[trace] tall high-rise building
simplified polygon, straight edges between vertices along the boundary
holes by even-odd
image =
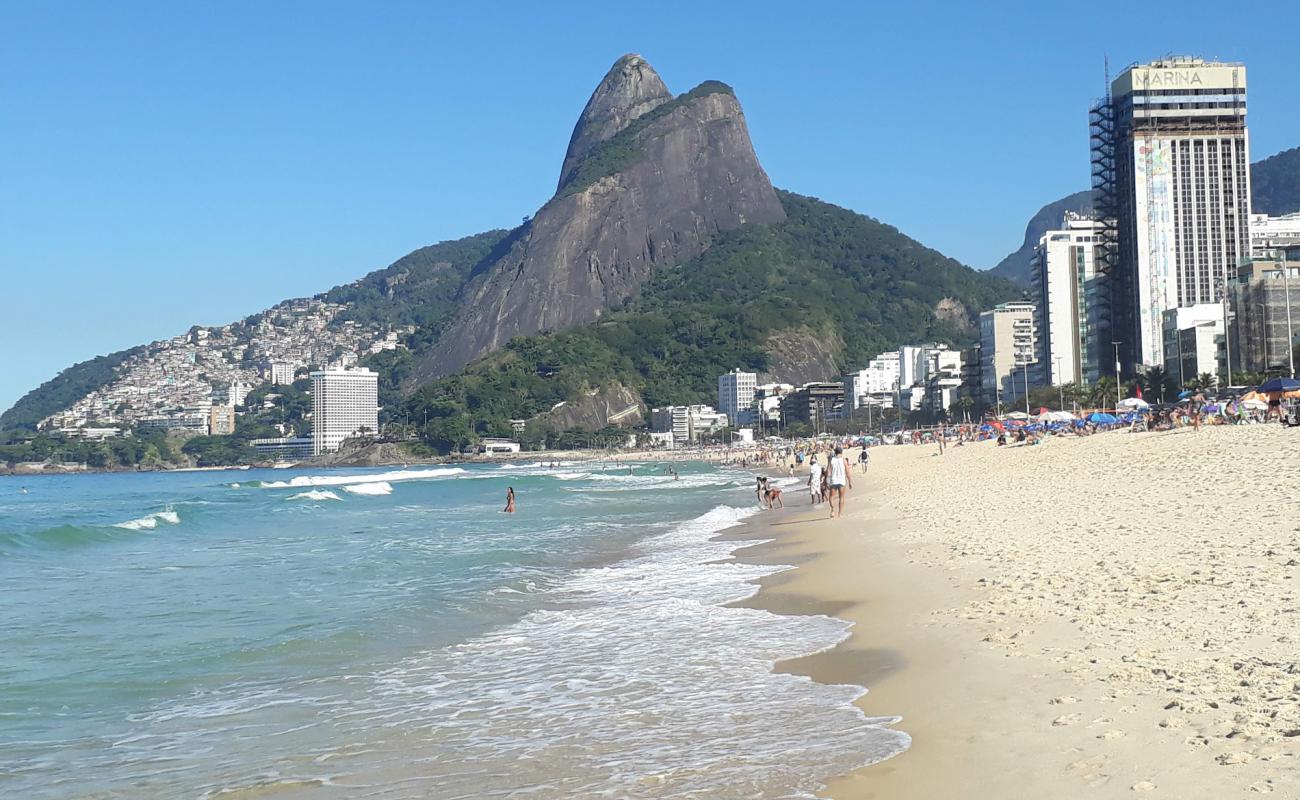
[[[742,371],[734,368],[731,372],[718,377],[718,410],[726,415],[733,424],[745,424],[753,421],[757,416],[754,410],[754,401],[757,378],[756,373]]]
[[[1008,301],[980,314],[981,378],[984,404],[991,405],[999,399],[1004,402],[1009,398],[1024,394],[1025,388],[1016,382],[1024,378],[1028,367],[1036,362],[1036,338],[1034,326],[1035,309],[1033,303]]]
[[[1095,106],[1091,114],[1095,209],[1108,226],[1108,253],[1102,270],[1107,273],[1110,338],[1118,344],[1123,373],[1130,374],[1139,366],[1163,364],[1162,320],[1167,309],[1220,301],[1228,275],[1249,251],[1250,192],[1249,153],[1246,120],[1246,70],[1243,64],[1214,62],[1189,57],[1173,57],[1128,67],[1110,85],[1108,98]]]
[[[1100,345],[1096,335],[1098,320],[1090,318],[1089,291],[1097,277],[1097,255],[1101,244],[1100,221],[1067,212],[1059,229],[1047,231],[1041,238],[1035,250],[1031,273],[1031,295],[1035,301],[1035,327],[1037,331],[1037,357],[1043,384],[1052,386],[1081,382],[1090,377],[1095,381],[1096,370],[1087,368],[1099,358]]]
[[[378,429],[377,410],[377,373],[366,369],[329,369],[311,372],[312,390],[313,453],[317,454],[335,451],[344,440],[365,433],[376,433]]]

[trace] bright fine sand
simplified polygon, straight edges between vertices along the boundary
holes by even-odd
[[[824,795],[835,798],[1086,798],[1144,796],[1173,798],[1300,797],[1300,429],[1271,425],[1132,434],[1119,432],[1002,449],[989,442],[951,448],[941,457],[932,445],[876,447],[866,476],[856,471],[847,517],[831,522],[794,486],[786,494],[800,506],[766,513],[751,534],[776,541],[739,551],[738,558],[798,565],[763,581],[763,590],[747,604],[783,613],[827,613],[855,622],[851,638],[829,652],[780,664],[777,669],[871,687],[859,703],[869,716],[902,716],[898,728],[912,735],[912,748],[895,758],[831,780]]]

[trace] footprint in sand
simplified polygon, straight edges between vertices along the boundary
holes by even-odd
[[[1080,699],[1072,696],[1062,696],[1054,698],[1049,701],[1049,704],[1054,705],[1065,705],[1080,703]]]
[[[1052,725],[1057,727],[1073,725],[1080,721],[1082,715],[1078,713],[1073,713],[1060,716],[1053,720]]]
[[[1122,738],[1126,736],[1126,732],[1119,730],[1109,730],[1097,736],[1096,738],[1106,740],[1112,740]]]
[[[1254,783],[1249,786],[1249,790],[1256,793],[1272,793],[1275,787],[1273,785],[1271,781],[1266,780]]]
[[[1135,783],[1131,788],[1132,790],[1138,792],[1147,792],[1155,790],[1157,788],[1155,784],[1146,780]]]

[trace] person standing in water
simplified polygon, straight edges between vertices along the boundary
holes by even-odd
[[[508,487],[506,499],[506,505],[504,509],[504,513],[514,513],[516,510],[516,503],[514,491],[512,487]]]

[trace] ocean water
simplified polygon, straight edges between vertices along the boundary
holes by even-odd
[[[905,749],[908,737],[850,705],[863,689],[771,673],[773,661],[829,648],[846,635],[846,623],[826,617],[784,617],[725,605],[753,593],[752,580],[781,568],[728,563],[734,544],[711,539],[756,511],[749,474],[708,465],[681,465],[679,481],[655,463],[624,467],[568,463],[360,470],[281,470],[0,478],[0,797],[29,798],[688,798],[806,798],[824,779]],[[518,492],[519,513],[501,514],[507,485]]]

